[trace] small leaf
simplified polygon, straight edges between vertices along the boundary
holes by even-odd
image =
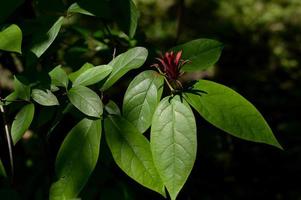
[[[114,101],[110,100],[105,106],[105,110],[109,113],[107,114],[114,115],[121,115],[121,112],[118,106]]]
[[[24,81],[22,77],[20,77],[14,76],[14,85],[15,95],[16,95],[18,99],[20,99],[28,101],[30,100],[30,88],[27,84],[25,80]]]
[[[39,89],[33,89],[32,92],[32,96],[33,100],[37,102],[39,104],[45,106],[50,106],[59,105],[59,103],[56,97],[50,90],[46,89],[46,91]]]
[[[50,191],[50,200],[75,199],[87,182],[96,165],[98,159],[102,128],[101,127],[101,119],[95,120],[83,119],[69,132],[67,136],[64,140],[61,146],[56,159],[55,165],[55,169],[58,181],[52,184]]]
[[[83,113],[89,116],[98,118],[102,115],[103,111],[103,106],[101,101],[98,95],[92,90],[86,87],[78,85],[70,89],[68,93],[68,97],[72,104]]]
[[[51,76],[51,84],[55,86],[59,86],[67,88],[68,84],[68,77],[66,73],[61,67],[60,65],[56,67],[51,71],[49,73],[50,78]]]
[[[82,8],[77,4],[79,3],[73,3],[68,9],[68,13],[78,13],[91,16],[93,16],[95,15],[86,10]]]
[[[156,169],[154,165],[152,157],[148,140],[144,136],[139,133],[137,129],[123,118],[119,116],[111,116],[105,120],[105,128],[106,140],[112,153],[114,159],[117,165],[129,176],[142,185],[161,194],[165,196],[164,186]]]
[[[143,133],[150,127],[153,115],[162,95],[163,85],[164,81],[163,76],[154,71],[148,70],[150,71],[145,71],[141,73],[137,76],[133,80],[128,87],[124,97],[123,106],[123,113],[124,117],[136,127],[139,131],[139,132]]]
[[[109,65],[113,67],[112,72],[108,78],[106,80],[101,89],[103,91],[107,90],[109,88],[125,74],[130,70],[138,68],[143,65],[147,57],[148,53],[147,49],[146,49],[142,47],[136,47],[131,49],[126,52],[119,55],[110,62]]]
[[[1,157],[0,160],[0,178],[2,176],[3,177],[7,177],[7,175],[5,169],[1,160]]]
[[[100,65],[86,70],[86,71],[81,74],[75,79],[73,84],[74,86],[79,85],[85,86],[92,85],[99,82],[109,75],[111,73],[112,69],[113,68],[109,65]]]
[[[194,89],[203,91],[204,93],[200,95],[186,93],[187,100],[205,120],[228,133],[239,138],[251,141],[264,143],[272,145],[282,149],[282,148],[274,136],[270,128],[262,116],[254,106],[243,97],[233,90],[223,85],[211,81],[201,80],[194,85]]]
[[[7,96],[6,96],[4,100],[5,100],[3,104],[4,105],[8,105],[12,103],[14,101],[18,99],[18,94],[14,91],[11,93]]]
[[[182,67],[182,70],[188,72],[192,72],[201,70],[205,70],[210,67],[214,65],[218,60],[221,54],[222,48],[223,48],[223,44],[215,40],[207,39],[197,39],[186,43],[172,48],[172,50],[177,51],[183,50],[182,58],[185,60],[189,60],[191,62],[189,62]]]
[[[0,50],[8,51],[12,52],[16,52],[21,54],[22,34],[22,32],[21,30],[17,25],[13,24],[11,25],[2,31],[0,33]]]
[[[17,114],[12,124],[11,133],[12,140],[14,145],[21,139],[24,134],[28,129],[29,128],[34,116],[34,111],[35,109],[34,104],[30,103],[30,104],[25,105]]]
[[[93,65],[89,63],[85,63],[80,69],[74,72],[69,74],[69,78],[72,82],[76,81],[74,80],[78,78],[76,77],[78,77],[83,73],[89,69],[93,68],[94,67]]]
[[[33,39],[31,50],[37,57],[40,57],[49,47],[53,42],[57,36],[63,23],[64,17],[59,17],[51,27],[50,29],[45,32],[36,34],[34,38]]]
[[[151,130],[151,149],[155,165],[169,193],[172,200],[175,200],[179,192],[185,183],[193,167],[196,157],[197,144],[196,131],[196,125],[194,116],[189,106],[186,102],[181,102],[179,97],[177,96],[170,99],[172,97],[167,97],[162,100],[155,111],[153,118]]]

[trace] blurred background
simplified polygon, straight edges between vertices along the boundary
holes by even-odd
[[[175,45],[199,38],[211,38],[221,41],[225,46],[219,62],[209,70],[197,74],[226,85],[234,89],[255,105],[265,118],[285,150],[281,151],[269,146],[240,140],[228,135],[207,123],[202,118],[198,118],[198,150],[197,159],[193,171],[178,198],[180,200],[234,200],[238,199],[251,200],[269,199],[274,200],[301,200],[301,81],[301,0],[134,0],[140,12],[140,18],[135,39],[129,39],[109,20],[100,20],[87,16],[77,15],[71,16],[62,29],[59,36],[39,62],[39,67],[46,71],[61,63],[66,70],[74,71],[87,61],[96,64],[105,63],[111,60],[114,47],[119,53],[132,46],[139,45],[147,47],[151,52],[144,69],[150,69],[150,64],[154,63],[154,57]],[[0,199],[47,199],[49,186],[53,172],[45,155],[50,154],[54,159],[58,146],[45,149],[45,142],[42,138],[44,127],[35,127],[14,150],[16,166],[13,184],[8,180],[0,178]],[[100,160],[88,183],[79,196],[83,199],[120,200],[138,200],[142,199],[155,200],[165,199],[159,195],[142,187],[123,174],[113,162],[107,147],[103,144],[101,148]],[[34,20],[36,16],[54,15],[63,7],[73,2],[56,0],[50,1],[25,0],[20,2],[18,9],[10,15],[6,23],[16,23],[21,26],[24,36],[24,44],[40,26],[48,25]],[[4,97],[12,90],[12,74],[26,72],[27,61],[13,54],[0,53],[0,86]],[[108,96],[121,105],[122,96],[128,83],[140,70],[136,70],[125,77]],[[65,123],[57,128],[57,135],[63,134],[70,129]],[[62,135],[54,138],[63,139]],[[30,74],[34,77],[38,74]]]

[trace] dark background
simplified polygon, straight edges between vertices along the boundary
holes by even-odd
[[[111,60],[114,47],[120,52],[133,45],[146,46],[150,51],[150,55],[143,69],[148,69],[158,52],[163,52],[176,44],[199,38],[210,38],[220,40],[225,46],[219,62],[210,70],[197,74],[226,85],[234,89],[245,97],[257,107],[270,125],[277,138],[285,150],[282,151],[264,144],[259,144],[245,141],[229,136],[198,117],[198,150],[197,159],[193,171],[178,198],[180,200],[218,200],[222,199],[229,200],[243,199],[248,200],[268,199],[275,200],[301,200],[301,123],[300,119],[301,101],[301,0],[146,0],[135,0],[140,12],[139,26],[134,40],[129,41],[120,36],[118,28],[111,21],[76,15],[66,24],[53,44],[41,58],[39,66],[46,71],[61,63],[70,71],[76,69],[86,62],[96,64],[105,63]],[[51,146],[42,138],[47,125],[35,128],[28,139],[21,141],[14,149],[16,170],[12,185],[9,180],[0,178],[0,199],[47,199],[49,186],[52,181],[53,170],[51,166],[57,150],[59,142],[75,122],[66,115],[65,123],[56,128],[56,135],[50,142]],[[101,149],[99,162],[88,183],[80,195],[82,199],[121,200],[136,200],[140,199],[159,200],[164,198],[159,195],[142,187],[129,178],[116,167],[104,142]],[[41,15],[54,15],[58,12],[61,2],[57,0],[51,2],[35,4],[37,1],[25,0],[5,23],[16,23],[23,28],[25,45],[35,27],[34,20]],[[26,70],[26,64],[19,65],[15,62],[24,58],[4,53],[0,53],[0,86],[3,94],[8,94],[12,89],[12,75]],[[139,70],[128,74],[108,96],[121,105],[122,96],[128,83]],[[64,1],[64,5],[70,5],[71,1]],[[106,32],[108,25],[112,33]]]

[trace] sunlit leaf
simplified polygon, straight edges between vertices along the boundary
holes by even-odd
[[[201,95],[186,93],[187,100],[200,114],[203,118],[215,126],[234,136],[250,141],[266,143],[277,147],[281,149],[282,148],[276,139],[267,123],[257,109],[243,97],[233,90],[223,85],[211,81],[201,80],[194,85],[194,89],[204,91]]]
[[[68,77],[66,73],[61,67],[60,65],[56,67],[51,71],[50,70],[49,74],[51,78],[51,84],[55,86],[59,86],[67,88],[68,84]]]
[[[123,106],[123,113],[124,117],[134,125],[139,131],[139,132],[143,133],[150,127],[153,115],[161,97],[163,88],[163,80],[164,82],[163,76],[154,71],[145,71],[136,76],[133,80],[128,87],[124,97]]]
[[[103,91],[107,90],[109,88],[125,74],[130,70],[138,68],[143,65],[147,57],[148,53],[147,49],[146,49],[142,47],[136,47],[131,49],[126,52],[119,55],[110,62],[109,65],[113,68],[111,73],[109,77],[106,80],[101,89]]]
[[[86,87],[78,85],[70,89],[68,93],[68,97],[72,104],[79,110],[83,113],[89,116],[94,117],[100,118],[103,112],[103,106],[102,102],[97,94],[92,90]]]
[[[189,106],[186,102],[181,102],[180,98],[178,96],[171,98],[172,97],[167,97],[162,100],[158,106],[154,114],[151,129],[151,149],[155,165],[169,193],[172,200],[175,200],[178,194],[185,183],[193,167],[196,157],[197,144],[196,131],[196,124],[194,116]]]
[[[83,73],[89,69],[90,69],[94,67],[93,65],[89,63],[85,63],[80,69],[72,73],[71,73],[68,75],[70,80],[73,82],[76,81],[74,80]]]
[[[112,153],[114,159],[117,165],[129,176],[142,185],[159,193],[165,197],[164,186],[158,173],[154,165],[148,140],[131,124],[121,117],[116,115],[105,119],[105,128],[106,140]]]
[[[51,91],[47,89],[45,90],[37,89],[33,89],[32,92],[32,96],[33,100],[37,102],[39,104],[45,106],[52,106],[59,105],[59,103],[56,97]]]
[[[109,75],[111,73],[112,69],[113,68],[109,65],[102,65],[98,66],[88,69],[82,73],[74,80],[73,84],[74,86],[78,85],[87,86],[92,85],[99,82]]]
[[[17,25],[13,24],[1,31],[0,32],[0,50],[9,51],[14,52],[21,53],[22,36],[22,32],[20,28]]]

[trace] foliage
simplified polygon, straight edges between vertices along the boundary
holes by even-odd
[[[33,31],[33,24],[27,23],[21,25],[11,24],[0,32],[0,49],[4,52],[16,52],[24,68],[22,73],[14,75],[14,91],[5,98],[1,98],[1,106],[4,110],[3,118],[10,117],[6,123],[13,123],[10,132],[14,146],[21,145],[19,141],[29,128],[46,141],[45,148],[51,148],[50,141],[54,140],[58,150],[55,161],[49,161],[55,169],[55,176],[52,177],[49,195],[49,199],[73,199],[78,197],[97,165],[102,145],[107,145],[115,162],[122,171],[140,184],[166,197],[165,187],[172,200],[176,199],[192,171],[197,156],[197,123],[192,108],[211,124],[228,133],[242,139],[268,144],[282,149],[267,123],[259,112],[250,102],[228,87],[211,81],[201,80],[183,80],[183,73],[195,73],[212,67],[218,60],[221,54],[223,45],[215,40],[202,38],[171,47],[171,51],[163,54],[153,66],[153,70],[143,68],[149,55],[149,49],[137,45],[138,41],[135,37],[138,21],[138,9],[132,0],[125,1],[115,0],[101,2],[89,1],[66,2],[56,1],[58,4],[49,8],[50,14],[42,12],[51,1],[41,1],[35,9],[38,14],[34,23],[41,24],[41,29]],[[113,90],[123,93],[118,86],[132,69],[136,71],[139,67],[142,71],[129,83],[124,96],[121,110],[112,99],[108,98]],[[76,24],[86,17],[94,20],[92,26],[97,22],[102,23],[101,31],[94,30],[90,32]],[[9,168],[13,168],[12,164],[3,165],[0,159],[0,175],[6,176]],[[67,134],[57,127],[65,123],[74,125]],[[73,38],[63,38],[63,31],[75,31],[77,36]],[[48,56],[54,54],[62,63],[52,63]],[[11,8],[10,4],[3,3],[0,11]],[[62,133],[61,140],[57,139],[58,132]],[[100,54],[102,59],[94,61]],[[103,131],[106,139],[101,140]],[[68,47],[63,47],[65,42],[69,43]],[[23,43],[25,37],[30,39]],[[14,158],[10,156],[11,164]],[[7,144],[11,143],[7,137]],[[87,60],[80,56],[86,56]]]

